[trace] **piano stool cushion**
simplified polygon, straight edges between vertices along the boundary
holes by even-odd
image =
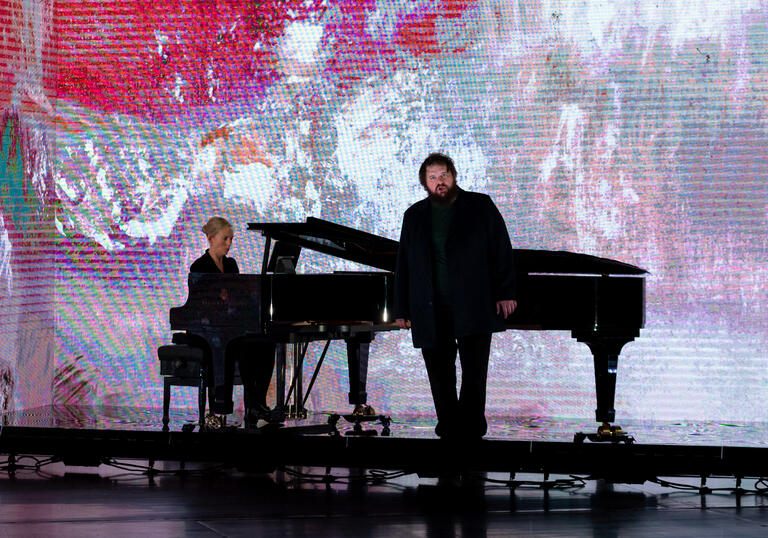
[[[190,345],[188,334],[184,332],[177,332],[172,334],[172,343],[182,345]]]
[[[187,345],[191,346],[204,348],[208,345],[205,339],[198,335],[192,333],[184,332],[175,332],[172,336],[172,343],[182,345]]]
[[[201,369],[204,359],[204,350],[198,347],[187,345],[172,344],[158,347],[158,357],[161,363],[161,375],[168,376],[199,378],[201,374]]]

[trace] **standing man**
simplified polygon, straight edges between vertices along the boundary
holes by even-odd
[[[395,317],[400,328],[405,329],[410,321],[414,348],[422,348],[438,420],[435,434],[444,439],[480,439],[487,431],[485,408],[487,374],[492,333],[505,330],[504,319],[517,308],[513,252],[503,218],[488,195],[461,190],[456,183],[456,169],[450,156],[432,152],[419,168],[419,180],[429,196],[410,207],[404,214],[395,277]],[[456,393],[456,350],[461,360],[462,378],[460,394]]]

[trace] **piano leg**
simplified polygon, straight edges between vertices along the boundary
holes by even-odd
[[[303,363],[310,342],[302,342],[300,341],[293,344],[293,364],[292,368],[293,372],[292,386],[289,389],[289,399],[293,388],[294,403],[288,407],[290,418],[294,418],[303,419],[307,417],[307,411],[303,406]]]
[[[286,403],[285,399],[286,381],[286,352],[287,344],[281,342],[276,345],[275,368],[275,391],[276,399],[275,408],[285,414],[285,409]]]
[[[208,334],[206,339],[209,347],[210,355],[210,366],[212,370],[210,376],[212,383],[209,401],[211,412],[220,415],[225,415],[233,412],[232,389],[232,381],[234,374],[234,362],[228,361],[226,351],[229,337],[221,334]]]
[[[586,438],[594,442],[623,442],[631,445],[635,440],[625,433],[620,426],[610,424],[615,418],[614,400],[618,358],[622,347],[628,342],[634,340],[633,336],[620,336],[591,333],[572,334],[577,340],[586,344],[593,354],[595,373],[597,405],[596,412],[596,420],[601,423],[596,433],[577,433],[574,437],[574,443],[582,443]]]
[[[372,334],[368,333],[359,333],[346,340],[348,364],[350,392],[348,393],[349,403],[355,406],[364,406],[367,402],[367,394],[366,390],[369,350],[372,339]]]
[[[609,423],[615,421],[615,411],[614,407],[617,367],[619,355],[624,345],[633,340],[635,336],[610,336],[595,334],[573,334],[578,341],[585,343],[590,349],[593,355],[595,374],[597,407],[596,412],[596,421],[603,423]]]

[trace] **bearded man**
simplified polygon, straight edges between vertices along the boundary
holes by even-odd
[[[411,206],[404,215],[395,275],[395,296],[394,315],[401,330],[410,326],[414,347],[422,349],[438,420],[435,434],[444,439],[479,439],[487,433],[485,413],[487,375],[492,333],[505,330],[504,319],[517,308],[513,251],[503,218],[488,195],[461,190],[456,183],[456,168],[449,156],[432,152],[418,169],[420,182],[427,192],[427,197]],[[456,390],[456,351],[461,361],[462,375],[460,394]]]

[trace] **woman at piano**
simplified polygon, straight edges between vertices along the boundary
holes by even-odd
[[[211,429],[216,429],[226,425],[226,415],[233,412],[233,404],[232,400],[235,364],[237,364],[244,389],[245,417],[246,426],[253,425],[260,419],[270,419],[271,412],[265,401],[274,368],[275,344],[253,339],[242,338],[233,341],[229,344],[226,351],[224,385],[215,386],[211,412],[206,418],[206,426]],[[192,263],[189,272],[204,273],[240,273],[235,259],[227,256],[232,244],[234,234],[232,225],[223,217],[212,217],[202,228],[209,245],[204,254]],[[213,379],[213,374],[210,370],[213,366],[209,361],[209,384]]]

